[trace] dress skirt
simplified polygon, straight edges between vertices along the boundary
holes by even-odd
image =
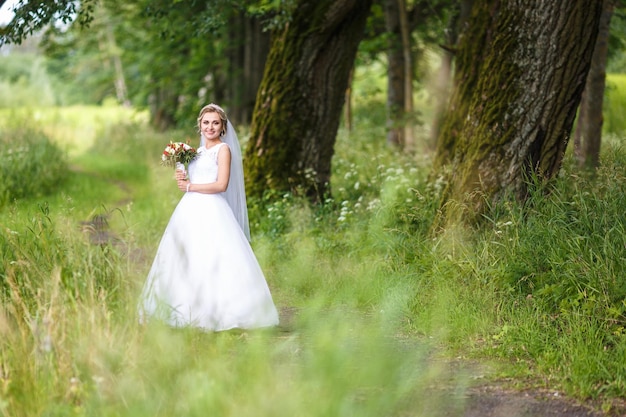
[[[189,192],[184,194],[171,217],[162,238],[142,292],[139,308],[140,321],[145,322],[153,318],[162,320],[174,327],[191,326],[212,331],[221,331],[236,328],[248,329],[278,325],[278,315],[264,275],[248,241],[222,194],[205,194]]]

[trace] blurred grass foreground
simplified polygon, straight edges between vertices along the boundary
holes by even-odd
[[[316,208],[289,194],[267,201],[249,201],[254,246],[281,314],[282,325],[275,329],[205,333],[192,329],[171,329],[156,323],[140,326],[136,316],[137,297],[167,220],[180,195],[168,171],[158,164],[163,145],[173,138],[184,139],[193,132],[154,133],[147,126],[144,115],[122,108],[77,107],[45,110],[3,110],[0,114],[0,171],[3,178],[0,195],[0,416],[23,416],[413,416],[462,415],[468,387],[480,380],[506,375],[583,400],[595,400],[608,413],[626,390],[626,306],[625,153],[620,135],[609,135],[603,144],[602,165],[594,175],[582,174],[569,159],[551,194],[535,194],[524,207],[510,202],[493,208],[480,229],[451,228],[433,237],[429,229],[437,210],[441,182],[429,180],[429,159],[396,154],[385,146],[383,125],[356,111],[354,132],[340,131],[333,166],[333,196]]]

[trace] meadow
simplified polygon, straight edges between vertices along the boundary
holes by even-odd
[[[498,379],[518,388],[539,387],[591,403],[611,415],[626,392],[626,227],[626,154],[617,106],[624,105],[615,88],[610,98],[601,167],[593,174],[579,171],[570,156],[549,194],[535,193],[526,204],[508,202],[492,207],[479,227],[458,226],[433,234],[430,226],[438,208],[441,181],[430,177],[430,154],[406,156],[385,146],[384,116],[374,90],[355,110],[353,130],[340,129],[333,163],[332,194],[323,205],[313,207],[291,194],[249,203],[253,245],[282,316],[278,329],[205,333],[190,329],[171,329],[158,323],[138,324],[136,301],[166,223],[180,196],[169,169],[159,165],[159,154],[168,140],[196,140],[193,130],[152,132],[143,113],[114,106],[1,110],[0,115],[0,171],[3,179],[0,192],[0,415],[5,416],[248,416],[439,416],[462,411],[468,386]],[[245,145],[247,131],[239,131]]]

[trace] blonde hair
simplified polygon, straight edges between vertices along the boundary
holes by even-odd
[[[201,131],[201,127],[200,125],[202,117],[207,113],[217,113],[222,121],[222,130],[221,134],[222,136],[226,133],[227,127],[227,117],[225,112],[219,105],[212,103],[204,106],[200,111],[199,115],[197,119],[197,125],[199,130]]]

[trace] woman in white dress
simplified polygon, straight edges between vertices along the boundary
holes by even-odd
[[[139,309],[141,323],[153,317],[162,320],[174,327],[191,326],[212,331],[221,331],[235,328],[248,329],[278,325],[278,315],[263,273],[249,243],[249,231],[241,153],[236,133],[222,108],[214,104],[210,104],[201,109],[198,119],[201,141],[197,157],[189,163],[187,180],[184,172],[176,170],[177,187],[185,193],[175,209],[164,232],[142,293]]]

